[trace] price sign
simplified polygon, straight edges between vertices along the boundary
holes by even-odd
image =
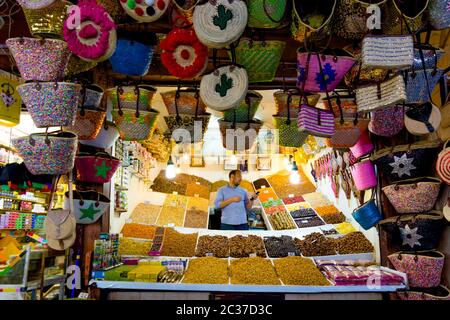
[[[214,256],[213,253],[206,253],[205,256],[208,257],[213,257]]]
[[[288,256],[295,256],[296,255],[295,252],[288,252]]]
[[[257,254],[256,253],[253,253],[249,254],[249,257],[257,257]]]

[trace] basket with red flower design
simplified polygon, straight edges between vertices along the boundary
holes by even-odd
[[[84,182],[99,183],[106,183],[110,182],[113,176],[120,164],[119,159],[111,156],[105,152],[99,152],[93,155],[88,153],[78,153],[75,159],[75,166],[77,170],[77,180]]]
[[[426,212],[433,209],[436,203],[440,191],[441,181],[440,179],[429,177],[424,178],[420,178],[405,180],[392,185],[387,186],[382,189],[392,205],[399,214],[418,213]]]
[[[160,47],[162,51],[161,56],[161,61],[171,74],[178,78],[185,79],[195,78],[204,72],[208,63],[208,48],[199,41],[193,29],[186,29],[176,28],[167,35],[165,39],[160,42]]]
[[[443,253],[434,250],[432,251],[428,251],[412,253],[399,252],[389,255],[388,258],[396,270],[407,274],[408,280],[408,285],[411,287],[417,287],[424,288],[437,287],[441,283],[441,279],[445,257]]]
[[[84,0],[75,7],[67,18],[64,24],[64,36],[69,48],[72,52],[83,60],[99,62],[109,59],[115,51],[117,38],[115,23],[103,6],[96,3],[95,0]]]
[[[333,91],[341,81],[345,75],[355,63],[355,59],[349,55],[344,51],[338,55],[303,52],[300,48],[297,54],[297,69],[298,73],[297,82],[297,87],[303,91],[310,92],[318,92]]]

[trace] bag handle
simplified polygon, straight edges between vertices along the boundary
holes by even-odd
[[[328,101],[330,107],[330,111],[331,111],[334,117],[336,117],[333,110],[331,106],[331,100],[328,91],[327,85],[327,81],[326,79],[323,71],[321,59],[319,53],[316,53],[316,54],[318,61],[320,72],[321,77],[323,82],[324,82],[326,97]],[[318,115],[319,119],[318,123],[320,126],[321,122],[320,117],[321,109],[317,109],[319,110]],[[341,108],[341,118],[343,122],[343,113]],[[335,57],[336,59],[338,58],[336,57]]]
[[[177,122],[181,121],[181,118],[179,114],[178,104],[178,100],[180,97],[181,80],[180,82],[179,80],[178,83],[177,89],[175,95],[175,102],[176,116],[176,120]]]
[[[139,118],[140,116],[139,108],[140,96],[140,88],[138,84],[136,84],[134,90],[134,92],[137,98],[136,99],[136,110],[135,114],[136,118]]]
[[[198,118],[198,112],[200,99],[199,88],[198,90],[197,85],[195,85],[195,90],[196,88],[195,92],[194,97],[196,100],[195,117],[194,119],[197,120]],[[177,110],[178,112],[178,109]]]
[[[122,86],[120,84],[116,89],[116,95],[118,107],[119,111],[118,112],[119,116],[123,116],[124,113],[123,112],[121,105],[120,94],[121,96],[124,92],[124,90]]]

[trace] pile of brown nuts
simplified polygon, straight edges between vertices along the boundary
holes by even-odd
[[[197,257],[211,256],[221,258],[225,258],[229,256],[229,241],[228,237],[224,236],[213,236],[205,235],[199,237],[197,246],[196,255]]]
[[[335,255],[336,253],[334,247],[334,243],[333,239],[328,238],[319,232],[315,232],[305,236],[303,240],[297,238],[293,240],[296,246],[301,252],[303,256],[320,256]]]
[[[262,238],[254,235],[251,235],[247,237],[240,235],[230,238],[230,256],[234,258],[239,258],[248,257],[252,254],[261,257],[266,257],[266,254]]]
[[[343,236],[334,240],[335,244],[336,250],[339,254],[347,254],[366,253],[370,253],[374,251],[374,248],[370,241],[364,236],[364,234],[358,231],[359,232],[353,232]]]

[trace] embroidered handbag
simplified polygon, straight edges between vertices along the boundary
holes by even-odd
[[[360,87],[356,89],[356,100],[358,107],[358,111],[363,112],[367,112],[374,111],[401,103],[403,103],[406,99],[405,84],[402,76],[398,75],[380,84],[378,84]]]
[[[396,270],[407,274],[409,287],[430,288],[440,286],[445,257],[444,254],[438,251],[425,251],[423,252],[409,253],[399,252],[389,255],[388,258]]]
[[[119,35],[114,53],[109,59],[111,63],[113,72],[123,74],[130,76],[142,76],[146,75],[150,67],[155,49],[156,42],[156,38],[148,35],[143,39],[140,33],[135,33],[127,32],[127,35]]]
[[[229,150],[239,151],[248,150],[252,147],[254,143],[257,139],[259,131],[262,126],[262,122],[255,119],[249,122],[241,123],[231,122],[227,122],[221,119],[219,121],[219,126],[222,138],[223,147]]]
[[[370,160],[365,160],[356,163],[350,167],[351,174],[354,182],[354,184],[357,190],[360,191],[371,189],[377,186],[377,178],[375,172],[375,168],[373,164]]]
[[[386,137],[392,137],[396,135],[403,130],[404,126],[404,109],[403,105],[394,105],[388,107],[371,112],[371,119],[368,127],[369,131],[376,135]]]
[[[413,37],[411,35],[397,36],[382,36],[368,35],[363,40],[361,53],[363,66],[372,68],[395,69],[408,69],[413,65],[414,57]]]
[[[448,185],[450,185],[450,147],[449,142],[450,140],[447,140],[442,150],[439,154],[437,160],[436,167],[436,171],[439,177]]]
[[[55,38],[60,39],[63,35],[63,25],[70,7],[73,5],[70,1],[59,0],[52,3],[53,4],[40,8],[28,8],[24,6],[22,7],[30,32],[33,37],[46,38]]]
[[[38,133],[23,137],[13,139],[12,143],[24,161],[27,168],[33,175],[49,174],[54,175],[61,174],[65,174],[74,168],[75,155],[77,148],[77,136],[70,132],[57,132],[55,133]]]
[[[28,83],[21,85],[17,88],[22,100],[31,116],[35,125],[39,128],[58,126],[69,126],[74,124],[78,106],[80,102],[81,92],[81,85],[73,83],[61,82],[45,82],[43,83]]]
[[[318,92],[333,91],[341,81],[353,65],[355,62],[355,58],[348,56],[326,55],[321,55],[318,53],[301,52],[300,48],[297,55],[297,72],[298,70],[297,87],[303,92]]]
[[[106,211],[109,207],[110,203],[110,199],[103,195],[95,191],[78,191],[74,190],[74,205],[73,213],[75,217],[77,224],[91,224],[96,222]],[[68,191],[65,194],[65,201],[64,206],[68,208]]]
[[[353,218],[366,230],[368,230],[378,224],[383,218],[374,200],[372,199],[363,205],[354,210],[352,214]]]
[[[124,11],[132,18],[139,22],[153,22],[157,20],[163,16],[169,6],[169,0],[147,1],[131,0],[125,1],[121,0],[120,2]]]
[[[92,140],[96,138],[102,127],[106,115],[105,111],[99,108],[104,92],[102,88],[96,85],[83,86],[81,95],[82,97],[80,106],[78,109],[74,125],[64,127],[64,130],[73,132],[77,135],[79,140]]]
[[[348,0],[340,0],[337,4],[333,22],[334,26],[333,30],[336,35],[342,38],[354,40],[361,40],[368,31],[367,26],[367,8],[371,5],[377,5],[380,9],[384,7],[387,0],[370,1]]]
[[[248,88],[248,76],[246,71],[244,68],[234,65],[228,65],[217,69],[213,72],[203,76],[200,85],[200,96],[203,102],[210,108],[217,111],[224,111],[238,106],[243,99],[244,101]]]
[[[247,0],[248,12],[248,26],[251,28],[260,28],[271,29],[279,27],[282,23],[284,19],[287,12],[287,4],[288,0]]]
[[[440,286],[428,289],[426,288],[415,288],[408,291],[398,291],[397,294],[401,300],[427,300],[446,301],[450,300],[450,291],[447,287],[440,285]]]
[[[429,15],[429,21],[433,28],[438,29],[445,29],[450,27],[450,10],[448,10],[448,0],[430,0],[428,9]]]
[[[424,135],[436,132],[439,128],[441,121],[441,114],[440,109],[431,103],[427,102],[409,109],[405,114],[405,126],[408,131],[409,132],[414,135]]]
[[[428,6],[429,0],[419,1],[392,0],[387,2],[384,12],[382,28],[384,34],[392,34],[415,33],[424,27],[425,23],[425,19],[423,17]]]
[[[236,48],[236,60],[237,64],[242,65],[246,70],[248,74],[250,83],[257,82],[272,82],[274,78],[280,62],[286,43],[282,41],[254,41],[251,39],[240,39],[239,45]]]
[[[24,82],[18,77],[12,74],[0,69],[0,126],[12,127],[20,123],[20,117],[22,101],[20,96],[17,90],[17,86]]]
[[[440,145],[439,141],[427,142],[429,141],[423,141],[412,144],[395,146],[382,149],[376,152],[371,158],[375,163],[385,178],[386,178],[390,181],[396,181],[404,179],[408,179],[426,176],[430,174],[430,169],[437,153],[437,149]]]
[[[119,132],[117,128],[113,122],[109,122],[105,118],[99,132],[94,140],[82,140],[78,141],[82,144],[102,149],[107,149],[111,148],[119,137]]]
[[[160,43],[160,47],[162,51],[161,56],[161,61],[171,74],[178,78],[185,79],[189,79],[197,77],[205,71],[208,63],[208,48],[199,41],[193,29],[174,28]]]
[[[298,0],[293,0],[292,16],[290,29],[293,38],[302,43],[306,40],[311,39],[318,40],[322,40],[330,36],[333,27],[332,22],[337,0],[320,0],[315,2]]]
[[[385,194],[397,212],[397,213],[401,214],[418,213],[427,212],[433,209],[440,191],[441,180],[434,178],[416,178],[414,179],[404,180],[391,185],[387,186],[382,189]]]
[[[120,164],[119,159],[111,156],[105,152],[97,152],[96,154],[92,155],[88,153],[78,153],[75,159],[75,166],[77,170],[77,180],[84,182],[97,183],[101,184],[110,182],[113,176]]]
[[[443,69],[428,69],[424,71],[424,70],[411,71],[404,73],[404,77],[406,86],[406,94],[407,98],[405,103],[409,104],[422,103],[429,101],[428,86],[431,93],[441,78],[443,73]]]
[[[248,16],[247,7],[245,1],[239,0],[210,0],[196,7],[194,11],[193,26],[199,40],[205,45],[210,48],[215,48],[219,49],[225,47],[239,39],[243,33],[247,24]]]
[[[67,47],[67,45],[64,41],[53,39],[45,39],[45,40],[30,38],[12,38],[5,41],[14,58],[20,73],[24,81],[28,81],[32,80],[37,81],[57,81],[64,78],[64,73],[70,58],[71,54]]]
[[[85,0],[77,5],[77,10],[73,10],[64,23],[64,38],[68,44],[68,48],[77,56],[84,60],[97,62],[101,62],[109,59],[113,54],[116,48],[117,37],[116,30],[116,26],[114,21],[102,5],[97,4],[95,0]],[[80,30],[75,25],[77,20],[80,21]]]
[[[320,98],[320,94],[308,94],[310,93],[301,94],[298,89],[292,89],[288,90],[281,90],[277,91],[273,94],[277,111],[276,116],[281,117],[287,117],[288,112],[287,104],[290,96],[291,102],[291,106],[298,106],[304,103],[310,106],[316,106]],[[294,108],[294,107],[289,110],[291,118],[297,118],[298,116],[299,108]],[[326,101],[323,102],[326,103]]]
[[[223,119],[228,122],[247,122],[253,119],[263,98],[261,94],[256,91],[248,91],[245,99],[241,102],[239,106],[232,109],[227,110],[222,114],[224,115]]]
[[[441,235],[445,225],[442,212],[432,211],[425,214],[415,214],[403,215],[382,220],[379,224],[388,234],[391,244],[395,247],[403,251],[415,251],[430,250],[434,249],[438,246]]]

